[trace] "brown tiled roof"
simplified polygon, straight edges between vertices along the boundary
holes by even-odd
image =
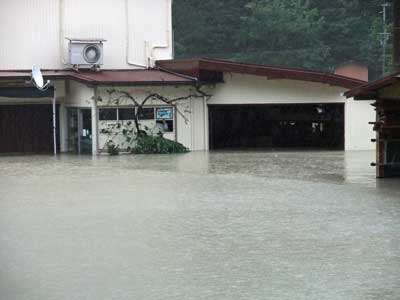
[[[170,60],[162,61],[157,61],[157,69],[137,70],[103,70],[98,72],[90,71],[80,71],[80,72],[60,70],[46,70],[42,72],[46,79],[68,79],[78,81],[90,85],[171,85],[192,84],[197,81],[204,82],[211,82],[222,81],[222,73],[226,72],[250,74],[260,76],[265,76],[271,79],[285,79],[305,81],[322,83],[352,89],[366,84],[366,82],[360,80],[334,74],[299,69],[267,66],[204,58],[199,59]],[[0,71],[0,79],[19,79],[30,80],[30,71]]]
[[[168,70],[195,77],[201,81],[206,81],[216,76],[210,76],[210,72],[223,72],[240,73],[261,76],[265,76],[272,79],[287,79],[322,83],[351,89],[364,84],[367,82],[360,80],[351,78],[331,73],[327,73],[300,69],[281,67],[277,67],[244,63],[222,60],[206,58],[199,58],[197,59],[165,60],[157,62],[157,66],[164,70]]]

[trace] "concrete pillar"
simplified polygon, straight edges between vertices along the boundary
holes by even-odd
[[[66,152],[68,151],[68,147],[67,143],[68,135],[67,137],[68,132],[67,125],[68,125],[67,120],[67,111],[65,106],[64,103],[60,103],[59,108],[59,125],[60,131],[59,129],[60,143],[60,152]]]
[[[91,114],[92,112],[92,152],[93,156],[95,156],[99,154],[99,132],[98,127],[99,129],[98,122],[98,109],[97,104],[98,94],[98,90],[96,86],[94,89],[94,98],[92,101]]]
[[[204,150],[208,151],[209,149],[209,119],[208,110],[207,97],[203,97],[204,111],[204,146]]]

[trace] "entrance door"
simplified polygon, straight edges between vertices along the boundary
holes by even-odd
[[[69,152],[81,154],[92,154],[92,128],[91,109],[68,108],[67,112],[68,118],[68,148]]]

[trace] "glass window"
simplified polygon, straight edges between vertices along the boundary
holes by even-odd
[[[157,120],[156,123],[157,123],[157,127],[163,132],[172,132],[174,131],[174,127],[173,120]]]
[[[139,112],[139,116],[138,116],[140,120],[154,120],[154,108],[142,108]]]
[[[117,120],[117,109],[105,108],[107,109],[99,109],[99,119],[100,121]]]
[[[135,118],[135,113],[134,108],[121,108],[118,110],[119,120],[134,120]]]
[[[169,108],[157,108],[156,117],[157,120],[172,120],[173,118],[173,110],[170,106]]]

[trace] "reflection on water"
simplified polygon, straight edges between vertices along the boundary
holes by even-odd
[[[369,164],[374,158],[373,152],[279,152],[224,152],[206,153],[201,152],[175,156],[149,156],[91,157],[61,156],[57,158],[43,156],[0,157],[0,300],[97,299],[344,299],[400,299],[400,181],[396,179],[377,181]]]

